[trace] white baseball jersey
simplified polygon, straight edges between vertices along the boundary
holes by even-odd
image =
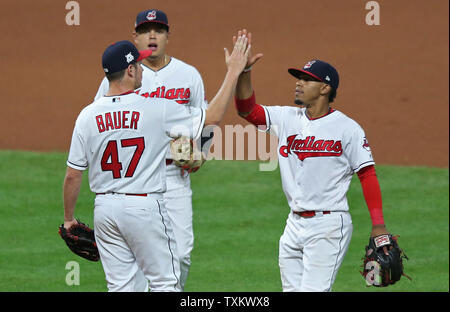
[[[159,193],[166,191],[165,178],[165,160],[167,148],[171,137],[185,135],[194,139],[200,135],[204,124],[205,112],[202,108],[189,108],[164,99],[150,100],[134,93],[123,95],[102,97],[82,110],[77,119],[73,134],[67,165],[75,169],[82,170],[89,168],[89,181],[91,190],[96,193],[106,193],[110,192],[123,193]]]
[[[155,71],[142,64],[143,71],[142,86],[136,90],[136,93],[146,98],[165,98],[179,104],[191,107],[197,107],[207,109],[208,103],[205,97],[204,85],[200,74],[196,68],[172,56],[170,62],[164,67]],[[105,76],[95,97],[95,101],[106,94],[109,88],[108,81]],[[173,165],[168,168],[168,174],[175,174],[180,170]],[[209,140],[202,149],[207,152],[213,140]],[[166,157],[171,158],[170,150],[168,149]]]
[[[324,116],[314,119],[309,119],[304,108],[285,106],[263,106],[266,118],[267,130],[271,130],[279,138],[278,149],[278,156],[283,189],[287,198],[290,208],[294,211],[305,211],[309,210],[320,211],[348,211],[348,205],[346,196],[353,174],[366,166],[375,164],[363,129],[353,120],[338,110],[332,110]]]

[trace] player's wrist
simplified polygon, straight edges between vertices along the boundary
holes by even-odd
[[[228,69],[228,75],[230,75],[234,78],[237,79],[240,75],[242,71],[242,70],[237,68],[231,67],[229,68]]]
[[[385,226],[385,224],[379,224],[375,225],[372,225],[371,237],[376,237],[382,235],[389,234]]]
[[[239,113],[250,113],[253,109],[256,104],[255,95],[255,93],[253,89],[250,97],[246,98],[238,98],[238,94],[236,97],[235,95],[235,104],[236,108]]]
[[[249,66],[244,68],[245,69],[241,72],[243,73],[247,73],[251,71],[252,69],[252,65]]]
[[[64,216],[64,222],[70,223],[71,222],[75,221],[74,217],[72,216]]]
[[[63,226],[65,227],[63,228],[70,229],[74,224],[75,226],[78,222],[75,219],[67,221],[65,219]]]
[[[253,66],[254,65],[250,65],[250,66],[243,68],[245,69],[241,72],[243,73],[247,73],[251,71]]]

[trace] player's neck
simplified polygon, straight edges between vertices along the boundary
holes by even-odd
[[[162,56],[157,58],[153,58],[149,57],[143,60],[142,63],[146,66],[155,71],[160,69],[167,65],[170,61],[171,57],[165,54]]]
[[[123,83],[112,82],[110,85],[108,92],[107,91],[106,96],[115,96],[124,94],[129,93],[129,92],[134,90],[133,85],[131,84],[125,83],[127,84]]]
[[[309,119],[313,119],[326,115],[329,111],[330,110],[330,106],[328,101],[324,102],[318,101],[313,105],[306,105],[306,113]]]

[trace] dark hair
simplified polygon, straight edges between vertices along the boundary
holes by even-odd
[[[119,81],[123,79],[124,76],[127,69],[126,67],[125,69],[124,69],[120,71],[109,74],[106,74],[106,78],[107,78],[109,82],[115,81]],[[134,64],[129,64],[132,65],[136,68],[137,63],[132,63]]]
[[[337,94],[337,92],[333,87],[329,94],[329,103],[333,102]]]

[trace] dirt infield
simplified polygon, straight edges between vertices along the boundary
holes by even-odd
[[[248,28],[254,35],[254,51],[264,53],[264,57],[253,69],[253,80],[258,103],[269,105],[293,105],[294,78],[287,73],[287,68],[303,66],[306,61],[315,58],[326,60],[335,65],[341,75],[341,84],[334,106],[359,122],[366,130],[377,164],[418,165],[448,167],[449,157],[449,31],[448,0],[419,1],[415,0],[380,0],[380,26],[366,25],[366,1],[354,0],[337,1],[331,0],[280,0],[276,2],[267,0],[188,1],[168,0],[159,2],[110,0],[106,1],[80,0],[80,25],[68,26],[66,20],[66,0],[2,1],[0,25],[2,37],[1,60],[2,112],[0,116],[0,149],[67,151],[75,119],[80,110],[92,101],[103,75],[101,67],[101,55],[106,46],[117,40],[130,39],[136,14],[152,5],[167,12],[171,28],[169,54],[195,66],[202,74],[208,99],[212,99],[219,87],[225,74],[223,47],[231,47],[231,37],[240,28]],[[222,125],[243,123],[236,117],[235,108],[231,104]]]

